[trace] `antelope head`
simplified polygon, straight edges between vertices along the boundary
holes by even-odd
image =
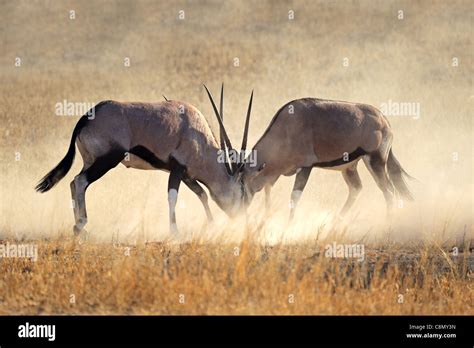
[[[245,210],[249,202],[246,186],[244,182],[244,168],[246,160],[245,158],[247,145],[249,125],[251,111],[253,98],[253,91],[252,91],[249,103],[245,122],[242,142],[240,150],[235,149],[232,145],[223,122],[223,83],[221,89],[220,102],[218,110],[209,89],[204,85],[219,124],[220,134],[220,151],[219,156],[226,168],[231,185],[228,194],[228,199],[232,206],[230,210],[229,215],[233,216]]]

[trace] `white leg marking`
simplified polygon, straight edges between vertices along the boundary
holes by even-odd
[[[178,193],[176,189],[170,189],[168,193],[169,211],[170,229],[172,233],[177,233],[177,226],[175,221],[175,208],[176,206]]]
[[[298,202],[302,194],[302,191],[300,190],[293,190],[291,194],[291,200],[293,204],[293,207]]]
[[[176,205],[178,193],[176,189],[170,189],[168,193],[168,200],[170,205]]]
[[[290,222],[293,218],[296,207],[297,204],[301,196],[302,192],[301,190],[295,190],[291,192],[290,210]]]

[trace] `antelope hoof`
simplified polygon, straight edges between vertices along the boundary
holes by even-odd
[[[83,227],[79,227],[76,225],[74,225],[73,230],[73,232],[75,236],[79,236],[80,235],[84,233],[82,232],[86,232],[85,231]]]
[[[82,218],[80,219],[79,219],[78,223],[75,224],[73,230],[75,236],[78,236],[86,232],[84,228],[87,222],[87,219]]]

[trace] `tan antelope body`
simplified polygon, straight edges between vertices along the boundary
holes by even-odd
[[[345,214],[353,204],[361,188],[361,183],[357,170],[357,162],[362,158],[383,193],[389,210],[391,206],[395,189],[406,199],[413,199],[401,175],[406,174],[391,151],[392,133],[388,122],[378,109],[369,105],[310,98],[305,98],[292,101],[281,108],[274,117],[266,131],[253,148],[258,154],[257,164],[253,167],[246,163],[242,169],[242,180],[245,185],[247,200],[250,201],[255,193],[265,188],[268,205],[270,188],[280,176],[297,174],[293,191],[290,217],[294,215],[294,210],[308,179],[312,168],[317,167],[340,170],[349,188],[349,195],[340,215]]]
[[[80,233],[87,222],[85,199],[85,193],[88,186],[120,163],[128,167],[140,169],[156,169],[170,172],[168,187],[168,197],[170,213],[170,226],[172,231],[176,231],[175,205],[181,180],[194,192],[198,195],[205,208],[208,219],[212,219],[207,200],[207,195],[198,182],[204,184],[209,190],[211,196],[224,211],[231,215],[235,213],[241,202],[241,186],[229,172],[227,166],[217,160],[220,147],[203,115],[193,106],[185,102],[169,101],[154,103],[122,103],[114,101],[104,101],[94,107],[94,118],[90,119],[85,115],[79,120],[72,134],[69,150],[61,162],[39,182],[36,188],[39,192],[47,191],[63,178],[71,167],[74,159],[76,143],[81,154],[84,164],[82,170],[71,183],[71,192],[74,205],[75,224],[74,228],[75,234]]]
[[[291,218],[313,167],[341,170],[344,178],[349,187],[349,195],[341,212],[343,216],[354,202],[361,188],[361,183],[357,171],[357,162],[362,158],[385,197],[389,209],[396,189],[405,199],[413,199],[403,179],[406,173],[394,156],[391,149],[392,135],[389,123],[379,110],[369,105],[308,98],[292,101],[281,108],[274,117],[264,134],[253,148],[258,162],[245,161],[237,163],[229,159],[229,151],[238,152],[232,146],[223,123],[223,85],[221,89],[220,109],[218,110],[208,89],[204,85],[220,126],[220,145],[216,140],[206,120],[198,110],[188,103],[173,101],[154,103],[123,103],[112,101],[101,102],[93,108],[95,117],[90,120],[86,114],[80,119],[73,131],[68,152],[61,162],[42,179],[35,189],[40,192],[47,191],[63,178],[71,167],[74,159],[76,143],[83,158],[84,166],[71,183],[71,192],[74,204],[75,233],[80,233],[87,222],[85,202],[85,193],[88,186],[120,163],[132,168],[164,170],[170,172],[168,191],[171,230],[176,231],[175,205],[181,180],[199,196],[205,208],[208,219],[212,218],[207,202],[207,195],[198,182],[204,184],[220,208],[230,215],[237,213],[244,203],[249,204],[255,193],[265,188],[268,203],[270,188],[280,176],[297,174],[292,196]],[[253,91],[248,108],[241,149],[238,158],[245,154],[253,95]],[[224,152],[226,161],[220,160]]]

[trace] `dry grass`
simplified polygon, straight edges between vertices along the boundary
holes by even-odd
[[[472,106],[472,2],[302,1],[163,1],[50,1],[48,6],[32,1],[0,2],[1,47],[0,58],[0,241],[36,243],[40,254],[37,262],[6,258],[0,260],[0,314],[53,313],[266,314],[473,314],[472,256],[468,249],[453,259],[451,246],[465,247],[473,237]],[[206,82],[214,91],[222,80],[226,83],[226,120],[233,143],[240,138],[247,101],[252,87],[255,91],[250,143],[257,140],[276,111],[290,99],[309,96],[363,102],[378,106],[388,100],[421,103],[421,118],[390,117],[394,135],[394,151],[406,170],[421,181],[412,185],[417,201],[397,210],[393,223],[385,222],[383,198],[367,171],[360,165],[364,189],[346,226],[337,229],[328,222],[343,203],[348,190],[338,172],[314,171],[299,205],[295,225],[286,227],[288,204],[293,178],[280,178],[273,191],[273,217],[262,224],[262,195],[256,198],[249,212],[250,229],[243,229],[239,221],[230,222],[214,204],[210,205],[216,218],[215,226],[206,226],[204,213],[198,199],[184,187],[180,192],[177,216],[182,237],[168,242],[166,187],[167,174],[116,168],[87,191],[89,241],[81,244],[67,239],[73,223],[68,183],[82,167],[78,157],[69,175],[53,190],[42,196],[32,190],[37,181],[64,156],[77,117],[58,117],[54,113],[57,101],[96,102],[106,99],[146,101],[162,100],[161,94],[193,103],[217,126],[200,83]],[[363,263],[327,258],[318,253],[331,242],[365,244],[367,257]],[[180,9],[186,10],[186,21],[176,20]],[[287,21],[289,8],[295,11],[295,21]],[[22,57],[22,67],[14,67],[14,57]],[[78,17],[71,22],[68,10],[75,9]],[[397,10],[404,9],[405,20],[397,20]],[[451,67],[452,57],[459,57],[459,67]],[[131,67],[123,67],[124,57],[131,58]],[[342,66],[344,56],[351,60],[348,68]],[[233,58],[240,58],[240,67],[233,67]],[[397,302],[399,294],[405,295],[403,305]],[[185,294],[185,304],[179,303],[179,294]],[[293,294],[296,302],[288,303],[288,295]],[[69,303],[71,294],[75,294],[75,304]],[[123,254],[130,247],[130,257]]]
[[[324,256],[324,243],[315,243],[298,246],[281,245],[261,246],[246,239],[239,244],[211,243],[204,244],[197,242],[174,244],[168,242],[133,245],[92,244],[61,240],[38,242],[39,260],[35,262],[17,259],[4,260],[0,265],[2,280],[0,284],[0,314],[213,314],[306,314],[474,314],[472,283],[466,271],[474,266],[474,258],[463,252],[456,257],[444,258],[440,250],[433,246],[403,249],[393,245],[389,248],[369,249],[363,262],[328,258]]]

